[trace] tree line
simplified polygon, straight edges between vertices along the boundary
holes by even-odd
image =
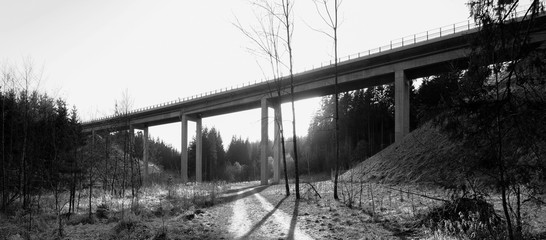
[[[5,68],[2,73],[2,85],[0,89],[1,121],[0,138],[1,150],[1,209],[4,213],[13,203],[18,203],[24,208],[31,207],[34,198],[47,192],[69,191],[71,197],[69,207],[71,211],[74,206],[74,199],[76,188],[76,177],[82,174],[84,166],[78,161],[80,150],[85,145],[85,140],[81,132],[81,126],[76,108],[69,109],[65,101],[60,98],[56,99],[32,89],[36,80],[39,76],[30,64],[26,64],[20,68]]]

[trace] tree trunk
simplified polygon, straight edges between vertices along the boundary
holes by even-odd
[[[92,171],[90,168],[89,177],[89,190],[88,207],[89,207],[88,214],[89,219],[93,218],[92,217],[92,191],[93,183],[92,179],[93,179],[92,175]]]
[[[334,56],[335,82],[334,86],[335,94],[335,134],[335,166],[334,189],[334,199],[339,201],[338,191],[338,187],[339,165],[340,165],[339,161],[339,151],[340,153],[339,146],[339,100],[338,77],[338,73],[337,40],[337,1],[335,1],[335,22],[333,27],[334,33]]]
[[[283,0],[283,9],[285,24],[287,40],[287,44],[289,56],[289,61],[290,83],[291,103],[293,122],[292,120],[293,138],[293,145],[295,168],[295,183],[296,199],[300,199],[299,184],[299,171],[298,166],[299,164],[298,159],[297,142],[296,121],[294,89],[293,61],[293,57],[290,26],[291,24],[290,17],[290,13],[291,9],[290,0]]]
[[[0,93],[0,97],[2,102],[2,116],[1,137],[2,161],[2,165],[1,169],[2,173],[1,181],[2,189],[2,200],[1,198],[2,203],[0,207],[0,211],[3,212],[6,210],[7,195],[6,186],[6,175],[5,148],[5,100],[4,95]]]

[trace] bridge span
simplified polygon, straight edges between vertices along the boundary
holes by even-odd
[[[409,131],[409,104],[410,82],[414,79],[429,76],[456,69],[466,69],[470,48],[469,41],[479,32],[479,28],[468,22],[410,36],[393,42],[386,46],[356,55],[338,63],[338,84],[340,92],[387,84],[395,84],[395,141],[399,142]],[[184,182],[188,182],[188,121],[196,121],[196,182],[202,182],[202,141],[201,134],[203,118],[250,109],[261,108],[261,184],[268,184],[267,171],[268,125],[268,108],[273,108],[275,112],[279,111],[281,103],[290,101],[290,78],[284,77],[279,81],[270,80],[247,85],[239,88],[218,90],[204,95],[187,98],[129,112],[125,114],[98,119],[83,123],[84,132],[95,134],[98,131],[130,130],[134,137],[134,129],[142,129],[146,140],[149,127],[176,122],[181,122],[181,177]],[[335,73],[334,64],[294,74],[294,96],[296,100],[334,94],[334,79]],[[534,19],[535,25],[531,32],[530,47],[543,47],[546,39],[546,16],[542,14]],[[274,171],[273,182],[280,182],[280,163],[279,130],[275,123],[274,140]],[[147,144],[144,140],[144,177],[147,178]],[[276,123],[278,115],[274,114]],[[281,95],[276,94],[279,88]]]

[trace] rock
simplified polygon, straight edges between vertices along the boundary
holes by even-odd
[[[188,220],[193,220],[195,218],[195,214],[189,214],[185,216],[185,219]]]
[[[196,215],[205,213],[203,210],[199,209],[195,210],[194,212]]]

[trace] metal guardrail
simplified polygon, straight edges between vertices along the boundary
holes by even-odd
[[[391,42],[387,45],[381,46],[380,47],[338,58],[338,63],[340,63],[358,58],[365,57],[403,47],[408,46],[454,34],[478,28],[479,25],[469,20],[461,22],[448,25],[422,32],[389,41]],[[180,103],[199,99],[220,93],[222,93],[264,83],[273,81],[274,79],[265,80],[261,79],[260,81],[241,83],[236,85],[194,95],[170,101],[133,110],[123,113],[116,114],[87,121],[83,124],[88,124],[112,119],[163,107],[170,106]],[[330,67],[334,64],[331,60],[326,62],[322,62],[319,67],[314,65],[309,69],[305,69],[293,72],[296,74],[325,67]],[[526,12],[530,5],[526,5],[522,6],[518,6],[518,10],[509,18],[514,19],[523,16]]]

